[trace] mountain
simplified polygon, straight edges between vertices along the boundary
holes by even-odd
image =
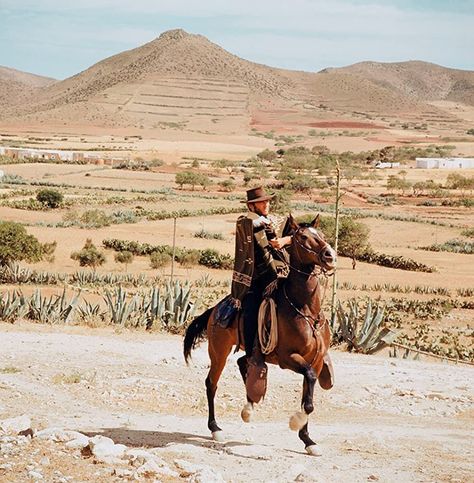
[[[36,88],[25,102],[9,103],[0,113],[1,122],[40,123],[57,122],[63,125],[88,125],[112,128],[170,129],[201,133],[246,133],[251,129],[284,131],[316,127],[320,121],[344,118],[347,122],[364,121],[367,128],[371,126],[370,120],[384,127],[393,119],[405,119],[417,122],[429,116],[437,122],[456,122],[456,118],[426,101],[448,99],[472,104],[472,72],[455,71],[431,64],[419,63],[380,64],[367,62],[339,69],[326,69],[319,73],[300,72],[274,68],[244,60],[226,51],[203,36],[191,34],[179,29],[165,32],[156,39],[144,45],[108,58],[65,80]]]
[[[3,107],[17,103],[22,102],[31,97],[38,89],[56,82],[56,80],[48,77],[39,76],[34,74],[28,73],[11,68],[0,66],[0,107]]]
[[[341,74],[354,74],[369,80],[382,87],[388,88],[417,101],[435,101],[446,100],[460,102],[469,105],[474,105],[474,72],[447,68],[435,64],[419,61],[409,61],[393,63],[363,62],[342,68],[324,69],[322,73]]]

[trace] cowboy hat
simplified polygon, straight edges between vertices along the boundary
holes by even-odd
[[[276,195],[270,195],[265,192],[264,188],[260,186],[261,187],[258,187],[247,190],[247,199],[246,201],[242,201],[242,203],[253,203],[262,201],[266,201],[272,199]]]

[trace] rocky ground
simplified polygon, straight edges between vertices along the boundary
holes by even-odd
[[[288,419],[299,406],[302,377],[273,367],[269,372],[269,393],[249,424],[242,423],[239,414],[245,397],[234,355],[230,359],[219,387],[217,402],[218,419],[226,434],[226,443],[213,442],[206,427],[206,405],[204,383],[208,363],[205,344],[194,353],[193,365],[186,367],[181,356],[181,338],[177,336],[72,328],[1,324],[0,329],[0,482],[44,481],[49,482],[172,481],[214,482],[223,481],[337,481],[350,482],[373,481],[437,481],[460,482],[474,481],[473,453],[474,381],[472,367],[333,352],[336,374],[336,386],[328,392],[317,389],[315,411],[310,419],[310,429],[323,454],[319,457],[308,457],[297,435],[288,429]]]

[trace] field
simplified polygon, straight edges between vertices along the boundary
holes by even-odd
[[[167,335],[163,324],[153,325],[151,333],[127,323],[113,325],[107,317],[81,317],[75,311],[66,326],[18,321],[1,324],[0,391],[14,395],[0,405],[0,420],[28,413],[36,429],[55,426],[92,435],[100,433],[128,446],[152,448],[172,473],[154,475],[165,481],[176,481],[194,473],[176,464],[180,458],[214,471],[195,481],[219,481],[216,471],[227,481],[257,480],[255,474],[265,474],[268,481],[301,481],[469,481],[473,469],[466,464],[473,458],[466,427],[472,422],[472,368],[467,365],[444,364],[430,356],[414,361],[415,352],[406,353],[408,360],[389,358],[388,348],[373,357],[344,353],[344,345],[335,348],[337,384],[333,392],[318,394],[313,427],[325,452],[323,458],[308,461],[296,437],[286,427],[288,416],[298,408],[300,377],[272,368],[269,394],[258,413],[256,423],[242,428],[238,415],[244,396],[234,363],[229,365],[219,389],[218,410],[232,441],[220,446],[207,438],[204,381],[207,364],[204,347],[197,352],[195,366],[186,370],[180,354],[181,335]],[[53,260],[21,264],[21,269],[50,274],[37,284],[30,275],[3,280],[2,296],[19,289],[28,297],[39,287],[43,295],[80,293],[79,305],[88,301],[105,309],[104,294],[122,284],[129,297],[151,289],[154,284],[164,287],[171,274],[170,261],[151,269],[149,256],[137,256],[126,266],[113,260],[116,252],[102,245],[107,238],[153,245],[172,245],[175,215],[177,250],[216,250],[219,255],[233,255],[236,217],[243,211],[246,185],[276,183],[281,164],[292,160],[251,158],[272,144],[265,138],[248,136],[240,145],[233,141],[209,143],[185,142],[163,151],[151,150],[144,139],[140,152],[133,146],[120,154],[145,163],[160,157],[164,162],[145,171],[91,164],[7,163],[0,166],[7,176],[0,190],[0,220],[20,222],[41,242],[57,242]],[[342,181],[342,212],[369,227],[369,243],[374,252],[411,259],[434,270],[430,272],[404,270],[358,261],[354,271],[351,258],[341,256],[337,263],[338,297],[344,305],[349,299],[387,304],[388,325],[399,332],[399,343],[445,357],[473,363],[473,326],[474,263],[472,254],[421,249],[458,238],[472,244],[472,235],[462,234],[474,225],[471,192],[447,187],[453,171],[416,169],[408,158],[400,169],[380,170],[365,167]],[[39,471],[48,482],[70,475],[73,481],[116,481],[133,478],[135,469],[106,461],[92,467],[90,458],[81,458],[63,443],[39,442],[35,439],[23,446],[16,438],[9,463],[0,461],[0,481],[25,481],[29,472]],[[199,265],[196,258],[192,263],[174,263],[174,281],[191,284],[190,297],[197,313],[228,293],[231,271]],[[310,174],[320,185],[292,192],[291,211],[297,216],[332,213],[334,200],[333,171],[323,174]],[[73,274],[84,270],[70,255],[80,250],[88,238],[105,253],[106,262],[91,273],[92,281],[83,282]],[[430,180],[444,187],[417,195],[386,187],[390,175],[414,183]],[[64,198],[60,208],[40,209],[30,201],[44,186],[60,191]],[[206,177],[212,184],[177,186],[176,175],[190,170]],[[96,213],[85,223],[83,215],[93,209]],[[308,171],[293,168],[296,174],[308,177]],[[459,173],[472,179],[474,169]],[[114,151],[99,151],[105,157],[114,155]],[[181,324],[170,329],[182,333]],[[92,145],[99,146],[97,139],[90,137]],[[329,310],[329,294],[324,305]]]

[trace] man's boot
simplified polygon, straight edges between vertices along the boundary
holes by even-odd
[[[255,403],[259,403],[260,401],[265,395],[267,387],[267,377],[268,367],[264,361],[264,357],[260,350],[260,348],[256,345],[248,362],[246,381],[246,390],[248,399]]]

